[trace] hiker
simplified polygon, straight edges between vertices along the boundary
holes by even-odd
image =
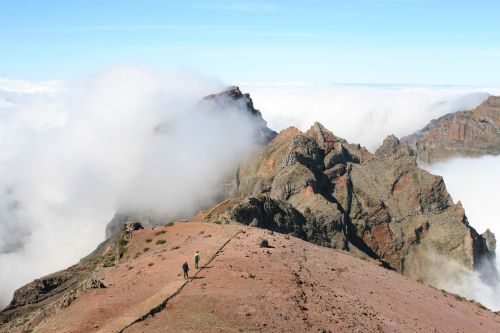
[[[189,276],[188,275],[189,267],[187,262],[185,262],[182,266],[183,271],[184,275],[184,277],[186,280]]]
[[[199,251],[196,251],[194,257],[195,264],[195,268],[198,269],[199,267],[200,256]]]

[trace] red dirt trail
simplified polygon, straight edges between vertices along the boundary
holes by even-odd
[[[389,333],[418,332],[489,333],[500,332],[500,316],[481,308],[475,304],[411,280],[395,272],[390,271],[340,251],[317,246],[295,238],[259,229],[238,225],[219,225],[200,222],[178,222],[174,226],[136,231],[127,247],[126,259],[115,267],[101,269],[96,277],[103,280],[108,288],[86,290],[69,307],[60,311],[35,332],[316,332],[385,332]],[[192,278],[186,281],[182,276],[181,267],[184,260],[190,264]],[[194,269],[193,255],[196,250],[200,250],[202,268],[198,271]],[[259,248],[261,238],[268,240],[271,248]],[[144,316],[160,304],[164,304],[154,316]],[[156,244],[157,240],[166,240],[166,244]]]

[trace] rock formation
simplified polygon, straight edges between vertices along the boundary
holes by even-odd
[[[416,152],[419,161],[426,163],[433,163],[449,159],[455,157],[476,157],[484,155],[496,155],[500,154],[500,97],[491,96],[475,109],[468,111],[461,111],[448,114],[432,121],[420,131],[401,139],[402,143],[410,145]]]
[[[278,134],[267,127],[267,122],[264,120],[260,111],[254,108],[253,101],[248,93],[243,94],[237,86],[231,86],[221,93],[205,96],[200,102],[201,106],[209,105],[211,110],[217,110],[234,109],[247,114],[257,123],[256,140],[257,144],[266,144]]]
[[[441,177],[432,175],[417,166],[415,152],[409,146],[401,144],[395,136],[389,136],[374,155],[361,146],[349,143],[333,134],[317,122],[305,134],[295,128],[286,129],[241,165],[238,176],[238,199],[229,200],[215,211],[206,215],[205,220],[220,223],[237,222],[287,233],[321,245],[350,251],[362,257],[378,260],[381,264],[419,280],[426,280],[432,272],[426,259],[430,254],[437,254],[455,260],[469,269],[475,269],[482,258],[490,253],[486,240],[470,226],[460,203],[454,204]]]

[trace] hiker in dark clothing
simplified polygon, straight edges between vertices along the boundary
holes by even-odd
[[[189,267],[186,261],[182,266],[183,271],[184,275],[184,277],[186,280],[189,276],[188,275]]]

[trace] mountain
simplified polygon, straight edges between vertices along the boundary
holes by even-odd
[[[396,270],[417,280],[428,281],[435,279],[440,270],[431,264],[436,256],[455,261],[473,271],[483,259],[494,257],[483,236],[478,234],[469,224],[461,204],[453,202],[441,177],[433,175],[418,167],[413,150],[402,144],[393,136],[388,137],[374,155],[361,146],[349,143],[333,134],[317,122],[305,134],[295,128],[286,129],[240,166],[235,189],[237,196],[229,199],[205,215],[204,220],[217,223],[240,223],[264,228],[293,235],[316,244],[348,251],[360,257],[375,260],[385,267]]]
[[[389,135],[375,154],[335,135],[318,122],[305,132],[292,127],[277,134],[270,130],[248,94],[244,94],[235,86],[221,93],[208,96],[200,101],[201,108],[210,103],[207,113],[226,108],[244,113],[257,122],[255,151],[221,185],[219,203],[200,212],[187,221],[166,224],[171,218],[119,212],[107,227],[108,239],[91,254],[72,267],[36,280],[16,291],[12,301],[0,314],[1,332],[86,332],[93,331],[108,332],[221,331],[248,330],[273,331],[403,332],[426,331],[455,332],[459,329],[477,332],[492,332],[500,329],[500,318],[477,304],[428,286],[443,278],[441,269],[444,262],[452,262],[470,271],[488,266],[488,278],[495,283],[498,278],[494,263],[496,241],[491,231],[480,235],[469,225],[462,204],[453,202],[441,177],[430,174],[417,166],[418,151]],[[186,282],[179,273],[182,262],[191,260],[194,250],[201,250],[204,267]],[[160,132],[167,127],[159,125],[155,130]]]
[[[496,332],[500,326],[500,316],[458,296],[430,287],[341,251],[312,244],[294,237],[261,229],[234,224],[222,225],[194,220],[189,222],[178,222],[173,225],[144,229],[134,223],[126,224],[120,239],[103,244],[99,250],[72,268],[72,272],[80,272],[82,281],[68,280],[68,271],[59,272],[35,281],[16,292],[14,300],[17,309],[12,305],[1,313],[1,332],[174,332],[222,332],[249,331],[272,332],[452,332]],[[200,270],[196,270],[192,264],[192,254],[198,249],[202,257]],[[184,260],[189,262],[191,279],[182,278],[181,267]],[[5,324],[5,318],[18,314]],[[89,265],[95,265],[93,271],[87,271]],[[29,307],[29,311],[21,312],[23,307]],[[121,250],[124,256],[118,258]]]
[[[500,97],[496,96],[491,96],[476,108],[468,111],[461,111],[448,114],[433,120],[421,130],[411,135],[402,138],[401,142],[409,145],[415,150],[419,160],[425,163],[433,163],[449,159],[455,157],[476,157],[486,155],[496,155],[500,154]]]

